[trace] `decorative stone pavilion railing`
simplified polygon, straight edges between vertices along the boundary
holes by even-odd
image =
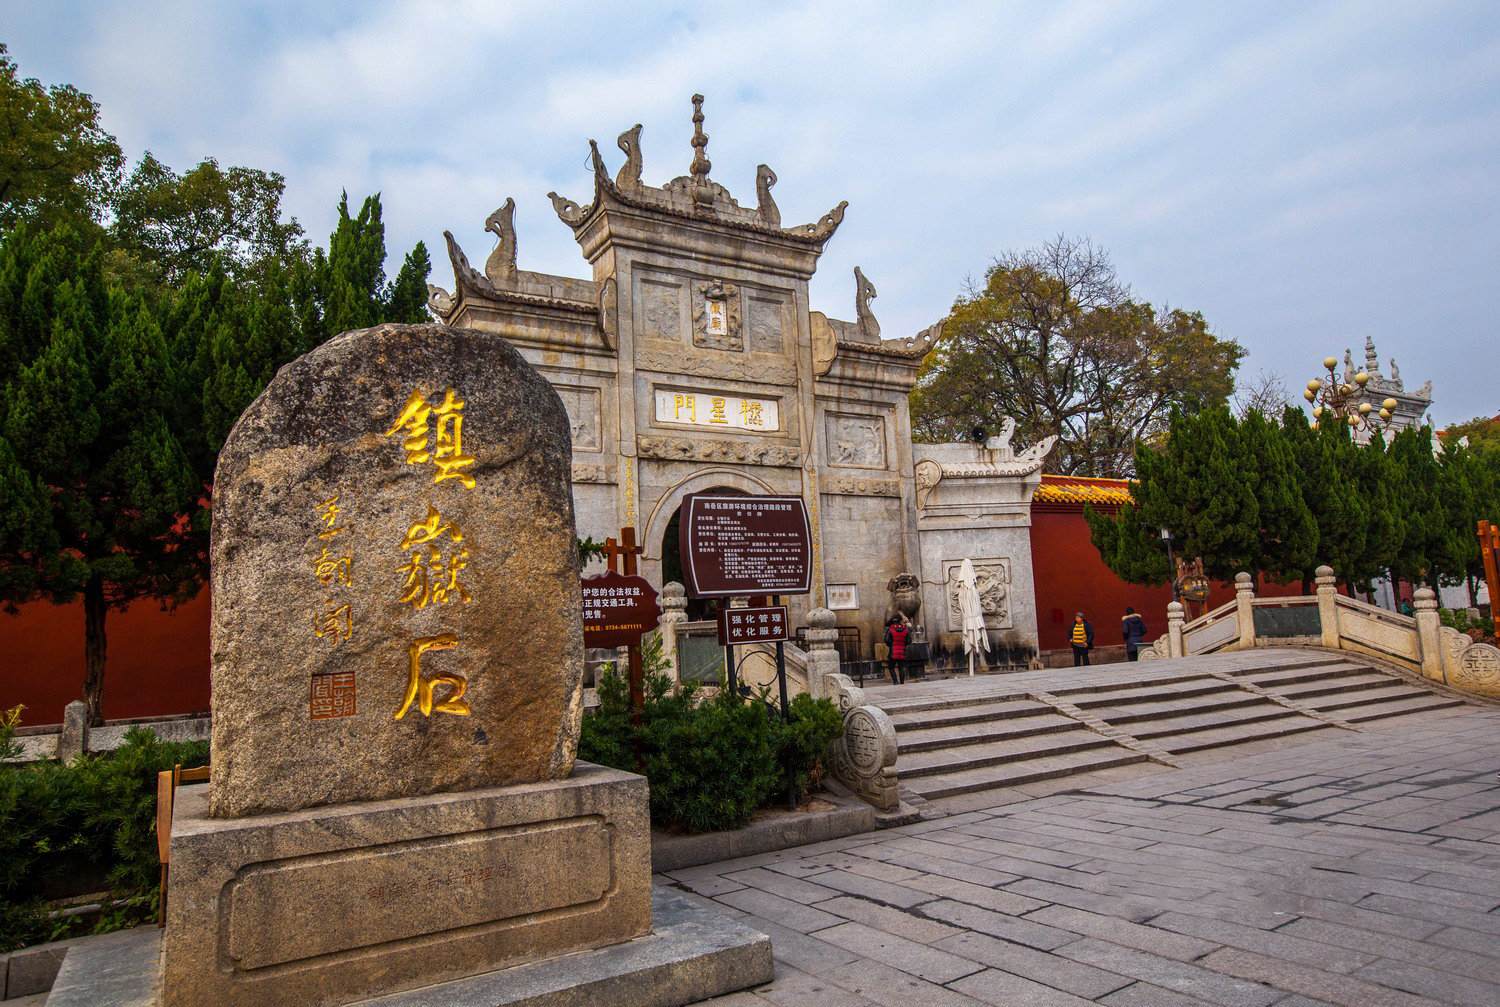
[[[1337,593],[1333,569],[1323,565],[1317,569],[1316,595],[1278,598],[1255,598],[1251,576],[1243,572],[1236,577],[1236,599],[1187,623],[1180,602],[1168,605],[1168,632],[1140,654],[1143,659],[1190,656],[1265,646],[1304,645],[1372,655],[1464,692],[1500,698],[1500,650],[1441,625],[1433,592],[1423,587],[1414,593],[1414,616],[1399,615]]]

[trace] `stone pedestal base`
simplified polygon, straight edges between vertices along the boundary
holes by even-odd
[[[330,1007],[629,940],[651,930],[650,846],[646,780],[630,774],[580,763],[569,780],[328,807],[234,819],[208,818],[206,787],[181,788],[174,813],[166,929],[163,1003],[166,1007],[300,1005]]]

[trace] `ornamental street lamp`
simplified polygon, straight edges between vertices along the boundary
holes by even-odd
[[[1313,426],[1317,427],[1324,418],[1345,422],[1356,432],[1386,431],[1390,426],[1399,401],[1392,397],[1384,399],[1374,419],[1375,408],[1371,403],[1359,401],[1370,378],[1369,374],[1363,371],[1353,375],[1352,382],[1341,382],[1336,372],[1337,358],[1330,356],[1322,362],[1328,373],[1327,381],[1316,378],[1308,381],[1303,396],[1313,406]]]
[[[1162,527],[1159,531],[1161,540],[1165,543],[1168,553],[1172,589],[1174,602],[1181,602],[1181,586],[1172,546],[1172,534],[1168,528]]]

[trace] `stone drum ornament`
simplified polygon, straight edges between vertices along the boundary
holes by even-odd
[[[500,337],[434,325],[388,325],[342,335],[285,367],[235,425],[220,455],[215,485],[212,549],[213,756],[211,810],[218,817],[565,778],[574,763],[581,712],[582,641],[570,481],[570,428],[563,405],[551,387]]]

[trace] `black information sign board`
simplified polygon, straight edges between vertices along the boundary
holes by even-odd
[[[718,643],[722,646],[735,646],[754,643],[781,642],[788,640],[786,606],[721,609],[718,613]]]
[[[793,496],[743,497],[695,494],[687,496],[682,504],[679,537],[682,564],[688,594],[694,598],[800,594],[811,591],[811,529],[803,499]]]

